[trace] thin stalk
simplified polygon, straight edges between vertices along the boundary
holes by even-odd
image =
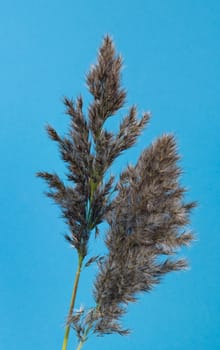
[[[84,343],[85,342],[81,340],[77,348],[77,350],[81,350],[82,347]]]
[[[76,350],[81,350],[82,347],[88,338],[88,334],[89,334],[91,327],[92,329],[92,324],[90,324],[87,329],[86,329],[84,334],[83,335],[82,339],[80,341]]]
[[[68,319],[72,316],[75,302],[78,285],[82,265],[85,255],[78,253],[78,265],[75,277],[73,289],[70,306],[68,315]],[[88,202],[88,206],[86,208],[86,214],[87,226],[89,230],[91,229],[90,225],[91,225],[90,221],[91,209],[91,204],[93,197],[94,192],[96,188],[96,183],[92,182],[91,185],[91,193],[90,198]],[[70,329],[70,325],[66,325],[63,343],[62,348],[62,350],[66,350],[68,342]],[[79,349],[81,349],[81,348],[83,344],[82,344]],[[83,342],[84,343],[85,339]]]
[[[83,258],[79,253],[78,258],[78,265],[75,277],[73,288],[70,305],[68,316],[68,320],[72,315],[73,311],[75,302],[78,285],[83,259]],[[64,337],[62,348],[62,350],[66,350],[67,348],[68,341],[70,328],[70,325],[66,325]]]

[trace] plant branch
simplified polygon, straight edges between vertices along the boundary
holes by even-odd
[[[92,327],[92,322],[86,329],[81,340],[80,341],[76,350],[81,350],[82,347],[87,340],[88,339],[88,335]]]

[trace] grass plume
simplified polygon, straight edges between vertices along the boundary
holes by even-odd
[[[60,206],[63,217],[69,229],[69,233],[65,237],[69,244],[78,251],[78,264],[66,327],[62,350],[67,350],[70,327],[73,327],[78,338],[78,350],[83,346],[90,333],[101,335],[111,333],[127,334],[128,330],[122,327],[121,318],[126,311],[126,304],[137,301],[137,295],[141,292],[149,292],[169,272],[183,270],[188,266],[186,260],[177,257],[176,251],[183,246],[191,244],[193,233],[188,229],[191,209],[195,206],[195,202],[185,202],[184,197],[186,189],[180,185],[179,179],[182,171],[179,165],[179,157],[174,135],[164,134],[142,152],[135,165],[130,164],[119,175],[119,180],[115,181],[114,176],[107,178],[106,172],[118,156],[136,143],[138,137],[148,123],[151,114],[145,112],[140,118],[134,104],[122,120],[116,133],[111,132],[104,126],[107,119],[114,116],[125,104],[126,92],[121,86],[122,57],[116,54],[112,39],[106,35],[99,50],[97,62],[91,68],[86,79],[87,86],[93,98],[85,116],[83,105],[83,99],[80,95],[75,101],[64,97],[66,112],[70,119],[69,131],[63,137],[51,126],[47,125],[47,132],[50,138],[58,144],[61,157],[66,164],[68,171],[67,175],[68,185],[55,173],[38,172],[37,176],[44,179],[48,186],[47,196],[53,199]],[[94,304],[91,308],[74,312],[75,301],[81,269],[88,252],[89,241],[93,230],[98,234],[100,224],[104,221],[108,223],[108,230],[105,241],[108,251],[104,258],[92,257],[87,261],[86,266],[95,261],[99,269],[93,285]]]

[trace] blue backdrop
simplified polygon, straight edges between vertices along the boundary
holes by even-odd
[[[191,269],[187,272],[170,274],[151,294],[140,296],[139,303],[131,306],[124,320],[125,325],[134,331],[129,337],[111,336],[90,339],[84,349],[108,349],[201,350],[220,350],[220,281],[219,266],[220,258],[219,209],[220,142],[219,138],[220,116],[219,84],[220,78],[220,24],[220,3],[216,0],[185,1],[167,0],[108,1],[34,0],[9,0],[1,4],[0,21],[0,97],[1,178],[0,259],[0,350],[50,350],[61,349],[64,321],[68,309],[76,263],[74,251],[62,240],[66,229],[59,211],[43,194],[45,187],[41,180],[35,178],[35,172],[40,170],[57,171],[61,176],[65,169],[58,155],[56,145],[47,138],[44,127],[48,122],[63,133],[67,128],[68,118],[64,115],[63,96],[74,97],[80,93],[87,96],[85,84],[85,75],[95,58],[104,34],[108,33],[113,36],[118,50],[124,57],[123,84],[128,89],[127,107],[136,102],[140,112],[150,110],[153,116],[150,125],[141,136],[137,145],[115,163],[113,171],[118,172],[129,162],[134,162],[143,148],[164,132],[173,132],[177,138],[184,170],[182,181],[189,189],[188,199],[199,200],[199,206],[192,214],[192,225],[197,234],[197,239],[192,248],[183,252],[190,260]],[[89,281],[97,270],[93,265],[80,281],[80,297],[77,301],[78,306],[91,303]],[[75,349],[75,340],[71,339],[69,349]],[[122,110],[114,120],[119,120],[126,111]],[[97,249],[91,245],[91,253]]]

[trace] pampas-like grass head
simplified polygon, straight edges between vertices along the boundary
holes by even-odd
[[[123,334],[128,333],[120,324],[120,317],[125,313],[127,303],[136,301],[139,292],[149,292],[160,281],[162,276],[169,272],[186,269],[187,261],[177,257],[176,251],[183,246],[190,244],[193,238],[192,232],[188,230],[190,210],[195,206],[194,202],[188,203],[184,201],[185,188],[180,185],[179,180],[181,173],[176,143],[174,135],[164,134],[149,146],[145,148],[136,163],[128,166],[119,176],[119,182],[115,181],[114,176],[107,178],[106,173],[116,158],[123,152],[135,144],[136,140],[150,119],[149,113],[144,113],[141,118],[137,118],[137,108],[133,105],[121,122],[117,133],[109,132],[105,126],[106,119],[113,117],[125,105],[126,91],[121,86],[121,76],[122,58],[116,54],[113,42],[110,37],[106,36],[99,50],[97,63],[91,67],[86,82],[93,99],[85,116],[82,96],[78,97],[75,102],[67,98],[63,100],[70,119],[68,135],[60,136],[49,124],[47,130],[49,137],[58,144],[62,159],[66,162],[68,171],[67,178],[69,185],[65,184],[58,175],[39,171],[38,176],[44,179],[50,188],[47,194],[59,205],[69,229],[66,239],[77,251],[82,261],[88,253],[89,240],[93,229],[98,235],[98,227],[105,220],[109,226],[106,238],[108,253],[103,259],[91,258],[90,262],[98,260],[99,270],[93,285],[95,307],[75,313],[69,312],[68,325],[72,325],[76,332],[80,342],[84,342],[90,330],[100,335],[116,332]]]

